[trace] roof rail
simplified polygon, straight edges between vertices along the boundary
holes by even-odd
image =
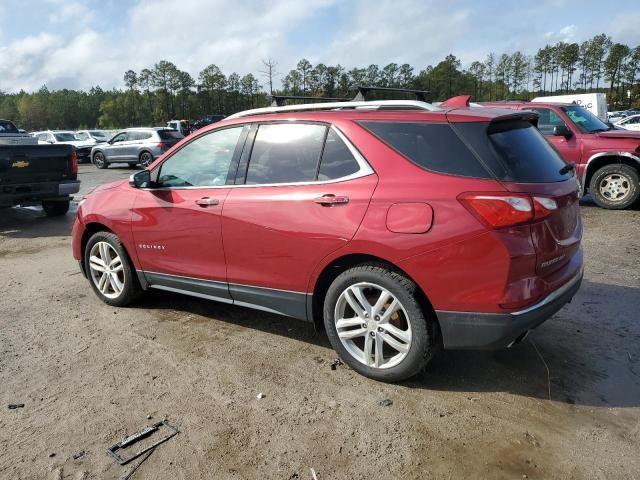
[[[352,101],[367,101],[368,93],[377,91],[384,92],[402,93],[415,95],[416,100],[424,102],[431,102],[431,93],[428,91],[419,90],[402,88],[386,87],[364,86],[358,86],[353,88],[358,92]]]
[[[330,101],[334,102],[349,101],[349,98],[331,97],[315,97],[311,96],[279,95],[271,95],[272,102],[271,107],[280,107],[285,106],[286,102],[290,100],[314,100],[315,102],[322,101]]]
[[[288,112],[323,111],[360,110],[407,110],[430,111],[441,111],[441,108],[422,101],[412,100],[382,100],[365,102],[360,101],[338,102],[306,104],[290,105],[279,107],[269,107],[253,109],[239,112],[226,117],[226,119],[231,119],[255,115]]]

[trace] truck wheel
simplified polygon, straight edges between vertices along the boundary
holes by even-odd
[[[101,231],[91,236],[85,248],[84,255],[85,270],[92,288],[98,297],[106,304],[120,307],[128,305],[136,299],[141,292],[133,266],[130,261],[128,255],[118,237],[114,233]]]
[[[93,157],[93,162],[96,167],[100,169],[105,169],[108,167],[108,163],[107,163],[103,153],[101,152],[96,152]]]
[[[417,295],[417,286],[408,278],[381,265],[363,264],[346,270],[335,279],[327,292],[324,304],[324,321],[329,340],[343,361],[362,375],[381,381],[396,382],[409,378],[421,371],[436,352],[438,343],[433,312],[424,311]]]
[[[43,209],[47,216],[60,216],[65,215],[68,211],[70,207],[70,200],[64,200],[60,201],[53,200],[49,201],[43,201],[42,204]]]
[[[594,201],[599,207],[609,209],[623,209],[632,205],[638,198],[640,194],[640,178],[637,170],[625,164],[609,164],[597,170],[591,179],[589,189]]]
[[[144,168],[148,167],[154,160],[153,156],[150,152],[146,152],[146,151],[141,153],[139,157],[139,161],[140,165]]]

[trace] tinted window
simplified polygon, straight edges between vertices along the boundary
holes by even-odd
[[[314,181],[316,177],[317,168],[327,130],[325,126],[319,125],[290,123],[292,124],[285,124],[259,125],[248,167],[246,180],[246,184],[266,184]]]
[[[538,122],[538,128],[543,135],[553,135],[553,128],[556,126],[565,126],[565,122],[563,120],[558,114],[553,111],[549,109],[543,108],[530,108],[526,110],[529,110],[538,113],[539,117]]]
[[[328,134],[323,152],[318,177],[318,181],[342,178],[355,173],[359,170],[359,165],[351,152],[347,146],[337,133],[331,128]]]
[[[418,123],[365,121],[360,123],[375,135],[414,163],[426,169],[441,173],[480,178],[489,178],[490,175],[478,160],[465,145],[448,124],[439,124],[422,122]]]
[[[454,126],[474,150],[481,160],[495,175],[500,180],[531,183],[552,182],[560,181],[572,177],[573,171],[561,175],[560,171],[566,164],[554,149],[531,123],[523,121],[509,121],[491,124],[483,123],[459,123]]]
[[[186,145],[175,153],[162,164],[158,179],[158,185],[166,187],[209,186],[218,186],[225,185],[236,147],[243,127],[235,127],[213,132],[198,138]]]
[[[60,142],[76,141],[80,139],[73,133],[68,133],[64,132],[66,133],[55,133],[54,135],[56,140]]]
[[[162,140],[178,140],[184,138],[184,137],[180,132],[173,130],[160,130],[159,129],[158,134]]]
[[[17,129],[13,123],[8,121],[0,120],[0,133],[19,133],[18,129]]]
[[[129,131],[127,137],[128,140],[137,140],[137,141],[149,139],[153,136],[151,132],[141,131]]]

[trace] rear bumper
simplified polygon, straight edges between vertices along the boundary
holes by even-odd
[[[583,278],[583,268],[566,283],[536,304],[523,310],[504,314],[496,313],[457,312],[449,311],[436,311],[442,333],[445,349],[496,349],[508,347],[512,343],[528,331],[538,326],[567,304],[579,289]]]
[[[0,188],[0,205],[13,205],[28,201],[42,200],[65,197],[79,192],[80,186],[80,181],[76,180],[68,180],[70,181],[54,182],[26,183],[5,185]]]

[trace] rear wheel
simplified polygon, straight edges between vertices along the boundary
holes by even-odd
[[[53,200],[43,201],[42,204],[43,209],[47,216],[60,216],[65,215],[68,211],[70,207],[70,199],[64,200]]]
[[[115,234],[108,232],[96,232],[87,243],[84,254],[85,270],[90,283],[94,291],[103,302],[113,306],[126,306],[135,300],[142,291],[135,276],[135,271],[123,246],[119,239]]]
[[[142,152],[139,157],[140,165],[144,168],[148,167],[153,161],[153,155],[149,152]]]
[[[100,169],[104,169],[108,167],[108,163],[106,161],[104,154],[101,152],[96,152],[93,157],[93,162],[96,167]]]
[[[602,208],[611,209],[623,209],[632,205],[638,198],[640,194],[640,179],[637,170],[625,164],[613,164],[602,167],[596,171],[591,179],[589,189],[595,203]]]
[[[435,353],[437,344],[435,322],[432,312],[424,312],[418,298],[417,286],[408,278],[383,266],[364,264],[345,271],[334,280],[327,293],[324,305],[324,321],[329,340],[344,362],[363,375],[377,380],[395,382],[409,378],[422,370]]]

